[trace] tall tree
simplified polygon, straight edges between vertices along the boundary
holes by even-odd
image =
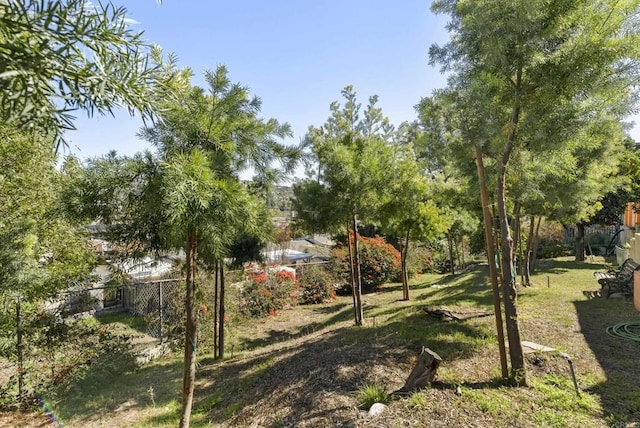
[[[265,183],[294,168],[298,151],[279,142],[280,138],[290,135],[289,125],[259,118],[260,102],[258,98],[251,98],[246,88],[229,80],[225,66],[220,66],[214,71],[205,73],[206,89],[191,85],[192,74],[189,69],[177,70],[171,64],[164,72],[170,76],[159,101],[162,110],[161,121],[139,133],[158,148],[158,155],[142,154],[130,159],[113,156],[93,162],[87,174],[95,179],[87,186],[88,194],[96,195],[93,212],[112,225],[117,238],[145,250],[183,249],[186,255],[185,340],[182,408],[180,426],[189,426],[194,392],[197,344],[196,273],[198,265],[221,267],[230,247],[242,233],[255,234],[264,209],[239,180],[239,173],[251,165],[259,178]],[[222,334],[217,343],[223,349]],[[115,177],[115,181],[105,180],[105,176]],[[225,313],[222,305],[219,312]]]
[[[513,240],[508,219],[507,179],[513,158],[521,150],[543,151],[569,144],[576,131],[596,121],[603,123],[619,122],[632,106],[631,85],[637,80],[638,60],[637,14],[629,13],[638,9],[638,1],[594,2],[584,0],[568,1],[495,1],[461,2],[454,0],[442,0],[432,3],[432,9],[438,13],[448,13],[452,18],[448,28],[452,34],[451,42],[441,47],[433,45],[430,52],[432,61],[453,72],[452,85],[473,88],[483,108],[466,113],[492,117],[492,130],[482,150],[495,160],[497,182],[496,191],[501,242],[501,264],[512,379],[519,384],[527,384],[517,317],[517,293],[513,260]]]
[[[32,335],[22,330],[24,325],[31,324],[35,317],[35,308],[40,309],[43,302],[56,296],[58,292],[68,289],[72,285],[88,281],[93,259],[85,238],[77,226],[62,208],[63,197],[61,191],[65,184],[65,175],[56,169],[56,159],[51,149],[52,136],[35,128],[28,132],[0,126],[0,304],[6,308],[15,308],[15,312],[7,310],[0,313],[0,353],[18,364],[18,402],[25,398],[25,375],[29,369],[23,363],[27,357],[29,341],[42,332]]]
[[[393,133],[393,128],[376,105],[378,96],[371,96],[361,119],[360,114],[361,104],[357,103],[356,93],[350,85],[343,89],[344,105],[334,102],[330,105],[331,115],[320,128],[310,127],[305,139],[312,152],[312,158],[316,168],[311,169],[313,176],[295,187],[296,209],[302,221],[315,227],[321,226],[326,231],[336,231],[345,225],[353,232],[353,247],[351,268],[353,274],[352,288],[354,300],[354,313],[356,325],[362,325],[363,315],[361,296],[361,282],[359,273],[358,222],[372,217],[379,207],[380,201],[378,193],[386,184],[388,160],[392,157],[390,143]]]

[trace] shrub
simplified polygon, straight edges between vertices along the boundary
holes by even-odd
[[[407,257],[407,262],[408,272],[410,277],[421,274],[433,271],[433,254],[430,249],[422,246],[417,246],[411,245]]]
[[[383,283],[399,275],[398,271],[400,267],[400,253],[390,244],[386,242],[384,238],[378,236],[371,238],[359,236],[360,270],[363,288],[366,292],[372,290]],[[339,244],[331,252],[331,259],[330,268],[332,272],[337,278],[345,283],[350,283],[349,255],[348,246]],[[349,239],[353,239],[352,233]]]
[[[322,267],[316,265],[312,265],[304,268],[299,277],[299,290],[298,297],[300,304],[313,304],[326,302],[334,299],[336,295],[334,286],[335,280],[332,274]]]
[[[245,283],[240,293],[240,311],[243,315],[251,317],[260,317],[268,315],[275,315],[276,311],[290,307],[296,304],[298,296],[298,286],[293,273],[285,271],[280,271],[268,274],[263,269],[259,269],[248,273],[249,278]]]

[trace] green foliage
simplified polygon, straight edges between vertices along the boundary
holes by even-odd
[[[42,310],[39,303],[22,305],[23,314],[24,350],[24,382],[23,401],[34,406],[42,394],[52,392],[55,387],[64,389],[83,376],[87,370],[113,375],[135,368],[135,363],[131,349],[131,336],[120,332],[110,326],[102,326],[94,319],[77,321],[61,320],[59,312]],[[11,407],[16,404],[17,384],[17,367],[7,382],[0,385],[0,406]],[[15,364],[16,357],[11,346],[0,346],[0,355]],[[10,303],[5,301],[2,306],[11,310]]]
[[[366,383],[360,387],[356,393],[360,408],[367,410],[374,404],[377,403],[387,404],[393,401],[394,398],[392,394],[387,391],[385,386],[380,383],[375,382],[373,383]]]
[[[589,223],[596,224],[616,225],[620,223],[621,217],[625,210],[628,202],[640,201],[640,151],[637,150],[633,141],[627,138],[626,145],[626,150],[622,151],[616,177],[618,179],[616,183],[617,189],[606,194],[600,201],[601,209],[590,219]]]
[[[426,395],[423,391],[417,391],[413,393],[412,393],[410,397],[409,398],[410,406],[415,409],[422,409],[427,407],[428,403],[428,399]]]
[[[128,108],[131,113],[137,111],[149,118],[153,110],[150,104],[150,89],[156,80],[155,67],[149,60],[150,47],[140,33],[132,30],[126,20],[126,8],[114,6],[111,2],[91,3],[81,0],[49,1],[24,0],[0,2],[0,117],[2,122],[17,127],[37,126],[49,130],[59,137],[64,129],[74,129],[72,112],[82,110],[89,115],[111,113],[121,106]]]
[[[408,273],[410,277],[429,272],[433,270],[434,254],[432,250],[429,246],[423,245],[418,246],[412,244],[407,256],[407,265]]]
[[[298,299],[301,304],[314,304],[328,302],[336,298],[335,287],[335,279],[331,273],[322,266],[315,265],[305,266],[298,276],[298,280],[300,288],[298,294]]]
[[[380,285],[398,276],[400,264],[400,254],[392,245],[387,243],[384,238],[378,236],[370,238],[359,235],[360,265],[363,289],[367,291],[373,290]],[[330,268],[334,276],[348,284],[350,277],[349,259],[348,248],[343,244],[339,244],[331,250],[330,264]],[[353,242],[353,234],[350,234],[352,240]]]

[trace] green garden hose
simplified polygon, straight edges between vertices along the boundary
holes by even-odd
[[[627,322],[608,327],[606,331],[610,336],[616,337],[622,339],[640,342],[640,322]]]

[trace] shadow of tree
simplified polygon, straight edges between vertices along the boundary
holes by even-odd
[[[197,397],[219,397],[204,418],[216,424],[245,426],[252,423],[261,426],[348,426],[354,419],[354,410],[357,406],[355,391],[365,383],[379,381],[385,384],[391,390],[401,387],[411,368],[412,360],[423,345],[438,351],[445,361],[466,358],[485,345],[490,333],[481,325],[477,326],[466,323],[444,323],[433,320],[419,310],[406,315],[400,315],[381,327],[349,327],[328,331],[294,346],[248,360],[234,361],[203,367],[198,375],[214,380],[213,384],[197,391]],[[274,409],[266,420],[257,420],[258,415],[265,416],[264,408]],[[207,407],[206,398],[202,398],[194,405]],[[329,411],[325,403],[331,403]]]
[[[601,398],[605,411],[617,421],[640,423],[640,363],[640,348],[637,342],[619,339],[611,336],[605,332],[608,327],[624,322],[637,321],[638,315],[630,302],[613,299],[594,298],[593,299],[574,302],[578,316],[580,327],[588,345],[595,355],[606,375],[606,381],[590,388],[590,392],[598,394]]]
[[[165,405],[172,401],[179,400],[182,366],[182,361],[159,363],[135,369],[135,356],[130,353],[117,355],[104,354],[90,366],[79,379],[45,398],[48,403],[53,403],[54,413],[64,421],[74,421],[74,426],[88,425],[91,420],[109,420],[117,413],[135,407],[142,409],[148,406]]]
[[[244,349],[251,350],[259,348],[274,343],[296,339],[316,332],[338,323],[350,320],[353,315],[353,308],[347,304],[336,304],[338,305],[329,306],[322,308],[314,308],[313,311],[319,313],[334,314],[321,322],[313,322],[297,327],[284,330],[278,330],[272,329],[268,330],[266,337],[251,339],[243,339],[241,345]]]

